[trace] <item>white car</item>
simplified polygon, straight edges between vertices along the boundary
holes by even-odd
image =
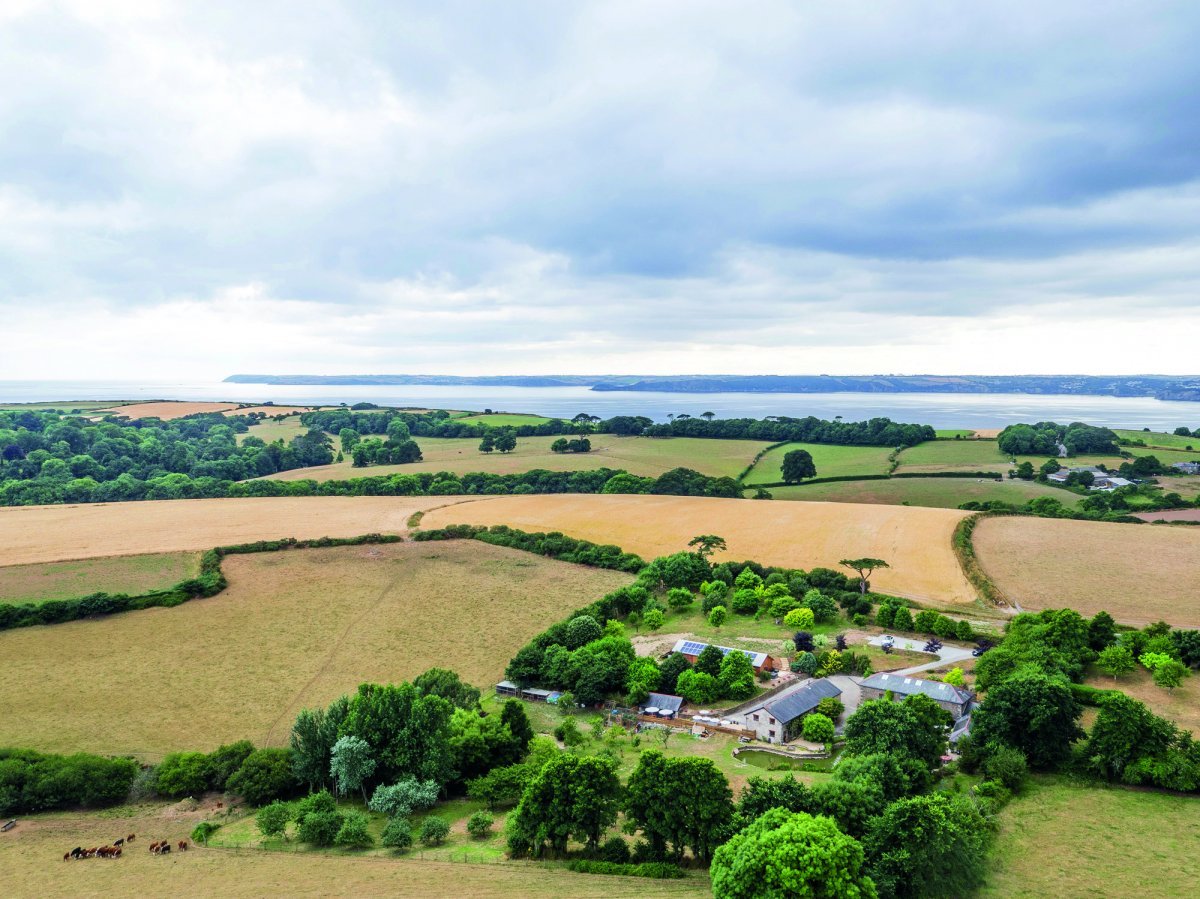
[[[895,638],[891,635],[887,635],[885,634],[882,638],[881,642],[881,646],[890,648],[894,646]]]

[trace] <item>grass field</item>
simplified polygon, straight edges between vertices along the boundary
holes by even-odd
[[[695,438],[650,438],[591,435],[592,452],[584,454],[558,454],[550,451],[550,446],[558,437],[519,438],[514,452],[485,454],[478,451],[479,440],[475,438],[417,438],[423,454],[423,462],[398,465],[385,465],[354,468],[350,459],[332,465],[293,470],[271,475],[270,479],[293,480],[306,479],[325,480],[424,472],[452,471],[456,473],[485,472],[500,474],[521,473],[538,468],[556,471],[591,470],[601,468],[623,469],[642,476],[656,476],[675,467],[688,467],[709,475],[735,477],[767,443],[758,441],[718,440]]]
[[[488,414],[467,415],[456,417],[456,421],[466,424],[482,424],[494,427],[515,427],[525,425],[539,425],[554,420],[546,417],[532,414],[508,413],[494,413]]]
[[[984,502],[997,501],[1018,505],[1041,496],[1050,496],[1069,506],[1077,505],[1080,497],[1067,491],[1031,482],[1007,479],[1001,482],[985,479],[961,478],[934,478],[930,477],[819,483],[770,489],[773,498],[777,500],[924,506],[955,509],[962,503],[970,501]]]
[[[210,499],[0,508],[0,557],[7,566],[99,557],[209,549],[214,546],[285,537],[311,539],[323,536],[346,537],[372,532],[401,533],[407,530],[407,520],[412,514],[457,499],[444,497],[310,497],[302,498]]]
[[[1130,430],[1118,429],[1114,432],[1122,439],[1143,441],[1149,447],[1159,447],[1183,450],[1190,446],[1200,450],[1200,437],[1187,437],[1159,432],[1146,432],[1138,430]],[[1129,449],[1139,453],[1143,451],[1141,447],[1129,447]]]
[[[1140,666],[1131,674],[1122,676],[1114,682],[1113,678],[1100,672],[1093,667],[1085,682],[1091,686],[1107,689],[1117,689],[1145,704],[1156,714],[1174,722],[1181,728],[1200,736],[1200,678],[1195,673],[1171,692],[1154,684],[1150,673]]]
[[[935,429],[936,438],[943,439],[968,438],[973,437],[976,432],[970,429]]]
[[[925,442],[905,449],[898,456],[899,465],[896,471],[906,473],[920,473],[944,471],[998,471],[1004,474],[1010,467],[1009,458],[999,451],[994,440],[973,439],[956,440],[950,439]]]
[[[1176,626],[1200,627],[1200,529],[1022,517],[986,518],[974,530],[974,544],[981,565],[1008,597],[1027,609],[1071,608],[1088,617],[1103,609],[1120,621],[1139,625],[1162,619]]]
[[[0,567],[0,603],[18,603],[79,597],[98,592],[138,594],[168,587],[199,573],[199,556],[195,553],[162,553],[76,561]]]
[[[60,752],[132,753],[147,759],[184,748],[210,750],[223,743],[246,737],[261,745],[285,743],[294,716],[302,707],[325,704],[364,681],[404,681],[433,666],[453,668],[467,681],[486,687],[499,679],[508,660],[527,639],[567,613],[632,580],[628,575],[573,565],[471,541],[326,548],[228,557],[223,564],[230,586],[217,597],[106,618],[0,632],[0,655],[5,665],[5,688],[0,694],[0,743]]]
[[[0,404],[0,411],[36,411],[57,409],[62,410],[74,410],[89,411],[109,408],[114,404],[110,401],[45,401],[43,402]]]
[[[764,483],[777,483],[783,480],[782,467],[784,456],[789,452],[802,449],[809,451],[813,458],[818,477],[882,474],[887,472],[889,455],[893,451],[888,447],[845,446],[822,444],[790,443],[771,450],[758,462],[746,478],[747,484]]]
[[[1179,897],[1195,896],[1200,870],[1200,811],[1197,798],[1143,791],[1075,785],[1064,779],[1034,778],[1023,795],[1011,802],[999,815],[1000,830],[992,857],[990,877],[981,897],[1057,897],[1061,899],[1144,896]]]
[[[294,852],[193,846],[188,852],[155,857],[145,849],[151,841],[187,839],[194,825],[213,816],[213,809],[186,810],[178,805],[124,807],[97,813],[47,814],[22,818],[15,830],[0,834],[0,887],[7,896],[69,897],[86,896],[326,896],[333,895],[427,897],[470,896],[479,899],[514,899],[520,897],[603,899],[625,896],[710,897],[706,878],[669,881],[578,874],[532,862],[470,863],[436,860],[419,850],[395,857],[383,852],[360,854],[337,850]],[[137,833],[137,840],[121,859],[62,862],[62,853],[77,845],[101,845],[128,833]]]
[[[666,496],[545,495],[496,497],[465,502],[426,513],[421,527],[432,528],[451,523],[506,524],[527,530],[559,530],[569,535],[620,546],[647,558],[684,549],[693,535],[714,533],[727,539],[729,557],[807,569],[817,566],[837,567],[840,559],[861,556],[884,558],[894,567],[876,573],[872,583],[879,590],[947,603],[972,602],[975,594],[962,573],[950,545],[952,530],[965,513],[946,509],[831,503],[795,503]]]
[[[238,442],[242,443],[248,437],[256,437],[261,439],[266,443],[271,443],[282,439],[286,444],[293,438],[306,433],[308,429],[301,423],[299,416],[290,416],[280,421],[266,419],[259,423],[251,426],[247,432],[237,435]]]

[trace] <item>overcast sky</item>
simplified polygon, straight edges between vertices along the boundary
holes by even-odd
[[[1,1],[0,29],[0,378],[219,378],[231,373],[967,373],[1200,372],[1200,5],[1193,2],[723,2],[280,2]]]

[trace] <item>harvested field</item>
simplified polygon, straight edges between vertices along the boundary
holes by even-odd
[[[1189,731],[1196,736],[1200,736],[1200,678],[1194,675],[1185,679],[1180,686],[1170,691],[1154,684],[1150,672],[1139,666],[1131,674],[1122,676],[1114,682],[1113,678],[1094,670],[1085,680],[1088,685],[1105,689],[1116,689],[1143,703],[1156,714],[1174,722],[1181,728]]]
[[[500,678],[509,659],[527,639],[573,610],[632,580],[629,575],[574,565],[472,541],[340,547],[231,556],[223,562],[230,586],[222,594],[173,608],[155,608],[106,618],[0,632],[0,658],[5,659],[5,688],[0,694],[0,744],[59,752],[90,751],[152,759],[174,749],[210,749],[243,737],[266,746],[285,744],[293,718],[302,707],[323,705],[365,681],[398,682],[434,666],[451,667],[468,681],[485,688]],[[85,684],[111,685],[100,700]]]
[[[669,496],[546,495],[496,497],[465,502],[425,514],[421,527],[433,528],[452,523],[505,524],[531,531],[558,530],[572,536],[620,546],[647,558],[684,549],[693,535],[709,533],[724,536],[730,549],[726,557],[808,569],[817,566],[837,568],[839,559],[867,555],[888,560],[894,568],[877,572],[872,583],[877,589],[917,598],[950,603],[972,602],[974,595],[951,549],[951,536],[956,523],[968,513],[943,509],[833,503],[793,503]]]
[[[291,416],[310,411],[320,407],[297,406],[258,405],[229,410],[223,413],[228,416],[239,415],[248,415],[254,413],[264,413],[269,418],[280,415]]]
[[[592,451],[584,454],[557,454],[549,450],[556,437],[520,437],[512,453],[480,453],[478,438],[416,438],[424,458],[421,462],[398,465],[384,465],[355,468],[349,459],[337,464],[293,470],[271,475],[269,479],[286,480],[314,479],[319,481],[397,474],[449,471],[459,474],[482,472],[501,474],[521,473],[539,468],[555,471],[592,470],[602,468],[623,469],[642,476],[656,476],[676,467],[688,467],[708,475],[733,477],[740,473],[767,444],[759,441],[718,440],[697,438],[652,438],[591,435]]]
[[[199,555],[195,553],[166,553],[74,561],[0,567],[0,603],[19,603],[79,597],[98,592],[138,594],[169,587],[185,579],[196,576],[199,571]]]
[[[978,429],[974,429],[972,433],[975,439],[997,439],[1003,428],[980,428]]]
[[[1178,509],[1174,510],[1164,510],[1152,512],[1134,513],[1134,517],[1150,522],[1159,521],[1187,521],[1200,522],[1200,509]]]
[[[409,515],[457,499],[445,497],[307,497],[301,498],[210,499],[0,508],[0,565],[19,565],[87,558],[210,549],[214,546],[286,537],[311,540],[322,536],[347,537],[373,532],[403,533]]]
[[[777,483],[783,480],[782,467],[784,456],[789,452],[802,449],[811,453],[819,477],[824,477],[883,474],[888,470],[888,458],[892,450],[886,447],[830,445],[826,444],[790,443],[769,451],[756,465],[746,478],[747,484],[764,483]]]
[[[1049,496],[1069,507],[1075,506],[1081,497],[1064,490],[1035,483],[1010,479],[1000,482],[988,479],[930,477],[836,482],[773,488],[769,491],[776,500],[926,506],[944,508],[955,508],[968,501],[986,502],[997,501],[1019,505],[1041,496]]]
[[[1200,627],[1200,529],[1145,526],[1114,523],[1023,517],[986,518],[975,528],[974,543],[979,562],[1005,594],[1026,609],[1071,608],[1088,617],[1103,609],[1122,622],[1141,625],[1162,619],[1176,626]]]
[[[109,895],[124,896],[390,896],[419,897],[468,895],[480,899],[565,896],[601,899],[623,896],[711,897],[706,878],[670,881],[576,874],[530,862],[474,864],[422,859],[420,849],[394,858],[381,852],[366,855],[338,850],[304,852],[207,848],[199,846],[163,857],[151,855],[146,848],[151,841],[189,839],[190,830],[201,820],[213,819],[213,808],[185,811],[175,805],[126,807],[95,813],[48,814],[22,818],[15,830],[0,834],[0,884],[7,896],[68,897]],[[118,861],[98,859],[62,862],[62,853],[77,845],[101,845],[127,833],[137,833],[137,840]]]
[[[130,404],[105,408],[104,411],[131,419],[152,417],[167,420],[180,418],[190,415],[215,412],[222,413],[237,409],[238,403],[163,401]]]
[[[1148,791],[1076,785],[1065,779],[1034,777],[1021,796],[1009,803],[999,815],[1000,830],[991,860],[991,873],[980,896],[1072,899],[1139,896],[1184,897],[1195,896],[1195,885],[1200,873],[1200,824],[1196,798]]]

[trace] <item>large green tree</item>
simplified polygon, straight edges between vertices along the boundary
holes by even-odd
[[[566,851],[569,841],[574,840],[595,849],[602,835],[616,820],[619,808],[621,785],[616,773],[616,761],[607,758],[585,757],[564,754],[548,761],[527,786],[509,824],[509,849],[516,858],[530,854],[540,857],[548,850],[561,854]]]
[[[1083,711],[1071,693],[1069,681],[1059,675],[1050,675],[1026,666],[990,689],[983,704],[973,715],[972,738],[978,745],[986,745],[993,741],[1010,745],[1024,752],[1031,766],[1037,769],[1052,769],[1069,758],[1072,744],[1084,734],[1077,724]]]
[[[782,478],[787,483],[797,483],[806,478],[812,478],[817,476],[817,470],[810,452],[806,450],[793,450],[785,453],[782,464]]]
[[[841,832],[831,819],[776,808],[768,811],[716,850],[711,868],[712,893],[719,899],[872,899],[877,896],[874,884],[864,870],[864,850],[857,840]]]
[[[690,849],[699,860],[707,862],[724,838],[733,813],[732,795],[726,778],[710,760],[695,758],[669,758],[654,749],[642,755],[627,784],[624,807],[627,818],[641,830],[656,857],[665,858],[669,852],[676,859],[682,858],[684,851]]]
[[[451,779],[454,759],[448,747],[452,706],[446,699],[435,695],[424,696],[410,682],[397,685],[361,684],[349,703],[346,717],[340,728],[340,736],[355,735],[367,742],[378,765],[373,778],[375,782],[394,782],[409,777],[445,784]]]
[[[931,770],[939,766],[947,745],[946,738],[948,729],[953,723],[952,716],[925,695],[914,695],[901,702],[894,702],[886,698],[863,702],[847,722],[845,728],[846,750],[853,755],[867,755],[881,753],[918,760]]]
[[[882,568],[890,568],[889,563],[884,560],[870,557],[857,558],[840,560],[839,564],[855,571],[859,576],[860,593],[866,594],[869,584],[869,578],[873,571]]]

